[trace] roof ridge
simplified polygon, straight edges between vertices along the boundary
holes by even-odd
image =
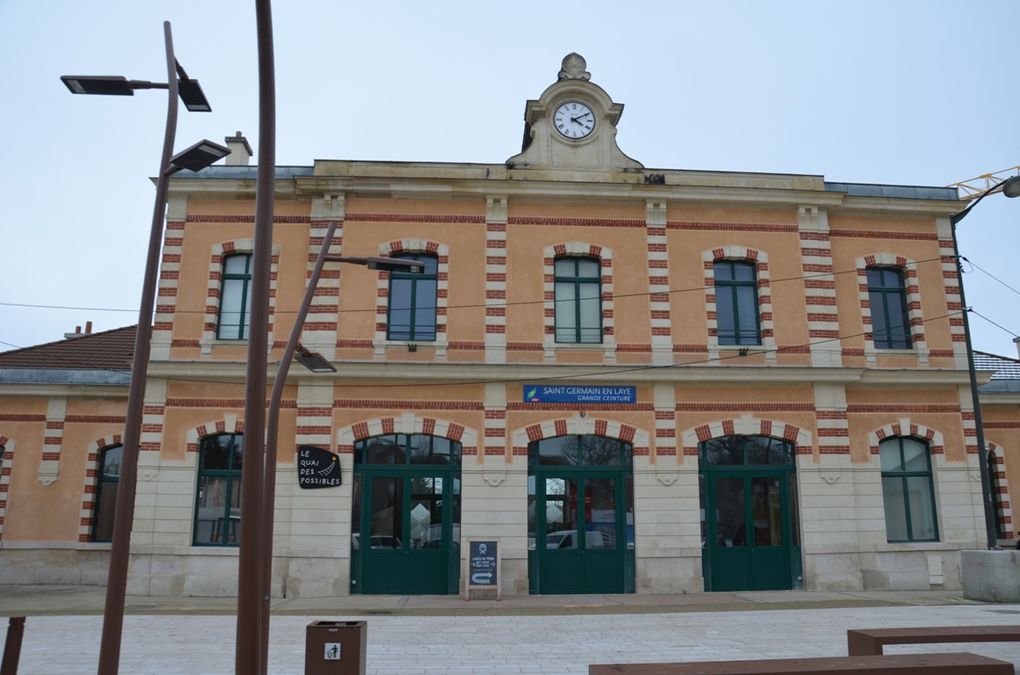
[[[99,336],[102,336],[119,331],[124,331],[129,329],[134,330],[138,324],[131,325],[97,332],[78,335],[74,337],[66,337],[62,339],[1,352],[0,356],[10,356],[29,351],[56,345],[68,343],[71,341],[78,341]]]

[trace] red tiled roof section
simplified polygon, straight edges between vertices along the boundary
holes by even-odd
[[[0,368],[81,369],[107,369],[130,370],[136,327],[130,326],[6,352],[0,353]]]

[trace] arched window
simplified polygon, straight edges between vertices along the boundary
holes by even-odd
[[[91,540],[95,542],[112,542],[114,517],[115,511],[121,465],[123,454],[123,445],[116,445],[105,448],[100,452],[94,489]]]
[[[928,445],[920,440],[908,437],[894,437],[883,440],[879,445],[884,506],[888,542],[918,541],[937,541],[939,536],[936,519],[933,478]]]
[[[411,253],[391,256],[395,259],[419,261],[425,266],[422,272],[393,271],[389,272],[389,282],[387,324],[387,340],[407,340],[436,341],[437,310],[438,260],[436,256],[420,253]]]
[[[871,311],[873,343],[877,349],[910,349],[912,345],[906,299],[906,291],[902,269],[890,267],[868,267],[867,272],[869,303]]]
[[[219,434],[201,438],[199,452],[199,464],[193,541],[194,545],[237,546],[240,522],[241,488],[241,475],[243,456],[243,434]]]
[[[251,254],[234,254],[224,258],[221,279],[219,315],[217,325],[217,338],[228,340],[247,340],[250,315]]]
[[[557,343],[602,343],[601,268],[599,259],[586,257],[562,257],[555,260],[554,267],[555,301],[555,339]]]
[[[719,260],[714,263],[714,281],[717,311],[717,332],[719,345],[761,345],[759,322],[756,268],[755,263],[747,261]]]

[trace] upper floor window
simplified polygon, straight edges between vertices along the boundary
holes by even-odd
[[[387,329],[387,340],[409,340],[436,341],[436,335],[438,260],[434,255],[414,253],[391,256],[396,259],[419,261],[425,266],[422,272],[390,271],[389,278]]]
[[[122,444],[103,449],[100,453],[97,474],[94,489],[91,540],[97,542],[112,542],[114,518],[123,450]]]
[[[903,273],[899,268],[881,267],[872,267],[867,269],[868,292],[872,319],[872,334],[875,347],[881,349],[908,349],[912,347]]]
[[[576,257],[556,258],[554,269],[555,297],[555,340],[559,343],[602,343],[601,272],[600,260],[594,258]]]
[[[224,433],[201,438],[199,451],[198,476],[193,543],[199,545],[237,546],[240,525],[241,479],[243,456],[243,435]]]
[[[250,314],[251,254],[235,254],[224,258],[221,280],[219,316],[217,326],[217,335],[218,339],[237,340],[247,339]]]
[[[755,263],[746,261],[736,261],[720,260],[714,263],[714,279],[717,313],[717,333],[719,345],[761,345],[759,322],[756,271]]]
[[[933,480],[929,450],[925,443],[915,438],[894,437],[883,440],[880,444],[881,475],[887,536],[888,542],[917,541],[938,541],[938,535],[934,497]]]

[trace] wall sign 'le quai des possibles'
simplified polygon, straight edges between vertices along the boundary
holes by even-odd
[[[298,477],[299,487],[305,489],[314,489],[341,486],[341,470],[339,458],[337,454],[327,450],[313,446],[301,445],[298,449]]]

